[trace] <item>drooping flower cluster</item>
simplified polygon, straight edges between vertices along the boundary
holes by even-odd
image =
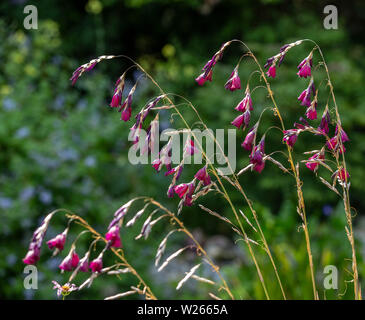
[[[300,40],[293,43],[287,44],[281,47],[278,54],[267,59],[266,63],[264,66],[265,69],[269,68],[268,69],[267,73],[266,73],[268,77],[275,78],[276,76],[276,66],[280,67],[284,59],[287,52],[292,48],[302,43],[302,41]]]
[[[52,214],[47,215],[41,224],[35,231],[31,240],[28,251],[26,255],[22,261],[26,264],[32,265],[36,264],[40,257],[41,248],[49,223],[53,216],[53,212]]]
[[[73,73],[71,78],[70,79],[73,85],[76,83],[79,78],[84,72],[92,70],[95,66],[98,63],[103,60],[113,59],[116,56],[108,55],[103,55],[84,64],[78,67]]]
[[[225,42],[221,47],[219,51],[215,53],[211,59],[205,64],[202,70],[202,72],[195,80],[199,85],[203,85],[206,81],[212,81],[212,76],[213,68],[218,61],[222,58],[224,50],[231,42]]]

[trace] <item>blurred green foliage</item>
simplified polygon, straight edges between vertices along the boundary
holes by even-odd
[[[225,52],[223,60],[215,68],[213,82],[199,88],[194,81],[204,63],[214,54],[222,43],[233,38],[242,39],[255,53],[261,63],[277,52],[282,44],[309,37],[319,43],[329,66],[344,126],[351,140],[346,146],[351,182],[352,203],[358,212],[356,230],[359,240],[360,274],[365,272],[360,246],[365,236],[362,212],[365,208],[363,198],[365,173],[363,169],[365,112],[364,83],[364,36],[359,27],[365,7],[361,1],[343,4],[338,2],[340,17],[339,30],[325,30],[322,25],[324,1],[218,1],[96,0],[69,2],[37,1],[40,22],[38,30],[24,30],[22,24],[24,18],[22,1],[4,2],[0,5],[0,116],[0,241],[0,298],[26,299],[47,299],[55,297],[50,280],[65,282],[67,277],[58,273],[59,257],[52,258],[46,247],[38,266],[40,275],[38,291],[24,290],[22,261],[32,233],[46,213],[60,207],[70,209],[85,218],[100,232],[104,232],[115,209],[136,195],[151,195],[173,210],[178,202],[165,196],[169,180],[148,166],[131,166],[128,161],[128,125],[118,121],[118,114],[108,107],[115,80],[129,64],[124,60],[115,60],[101,63],[91,72],[82,76],[73,89],[68,80],[76,67],[101,54],[122,53],[138,60],[156,79],[165,91],[184,95],[192,101],[210,129],[227,128],[236,114],[233,108],[242,99],[242,92],[228,93],[223,86],[242,53],[242,48],[235,44]],[[296,196],[292,179],[268,163],[262,174],[247,173],[239,180],[254,204],[276,261],[288,298],[311,299],[312,293],[304,237],[296,210]],[[345,217],[340,200],[303,166],[302,175],[318,285],[321,298],[352,298],[352,284],[344,282],[350,279],[350,248],[344,231]],[[221,253],[214,256],[237,296],[244,298],[265,298],[256,273],[243,242],[234,243],[236,235],[227,227],[194,206],[183,210],[182,218],[211,250],[219,246],[219,239],[228,241],[228,258]],[[141,227],[141,222],[131,230],[121,230],[127,258],[146,279],[157,296],[163,298],[206,298],[208,287],[190,281],[182,292],[175,292],[175,285],[195,261],[193,255],[188,254],[167,268],[165,274],[158,274],[153,265],[154,252],[169,228],[165,225],[156,225],[148,241],[134,239]],[[296,77],[296,65],[313,49],[309,43],[290,51],[271,83],[278,103],[285,117],[285,123],[288,128],[304,113],[296,97],[306,86],[306,81]],[[123,291],[134,279],[127,276],[120,279],[106,278],[95,282],[92,287],[68,298],[93,299]],[[256,249],[272,297],[281,298],[271,265],[262,250]],[[298,140],[295,150],[298,161],[306,159],[302,152],[321,147],[321,140],[304,133]],[[328,264],[339,267],[339,290],[323,290],[323,268]],[[146,81],[142,81],[133,104],[135,109],[141,108],[147,100],[159,93]],[[224,199],[209,194],[201,203],[230,218],[232,214]],[[254,106],[252,123],[270,103],[263,89],[257,88],[253,93]],[[319,68],[314,75],[319,89],[319,118],[327,100],[323,69]],[[267,140],[267,152],[279,149],[284,150],[279,131],[270,129]],[[238,170],[248,164],[248,156],[239,145],[245,134],[237,133]],[[243,84],[255,68],[251,60],[244,58],[239,70]],[[235,205],[249,216],[248,207],[237,192],[227,186]],[[50,228],[47,238],[61,232],[66,224],[60,214]],[[264,115],[260,134],[277,123],[268,110]],[[182,127],[176,117],[162,113],[162,125]],[[172,238],[167,251],[172,252],[184,244],[183,237]],[[198,167],[185,168],[181,181],[189,181]],[[198,120],[186,108],[186,118],[191,124]],[[258,76],[253,76],[250,85],[251,89],[261,84]],[[138,73],[130,73],[128,86],[138,77]],[[80,253],[88,244],[86,235],[81,241]],[[199,272],[204,276],[213,276],[207,267]],[[82,229],[71,228],[73,238]],[[114,262],[113,256],[107,256],[107,262]]]

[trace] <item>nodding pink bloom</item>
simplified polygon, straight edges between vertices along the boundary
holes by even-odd
[[[302,77],[306,78],[311,75],[312,57],[311,57],[312,55],[311,54],[303,60],[298,66],[299,71],[298,71],[297,75],[300,77]]]
[[[347,134],[346,133],[342,128],[341,126],[340,129],[340,133],[341,139],[343,143],[348,141],[351,139],[349,139]],[[336,125],[335,133],[337,136],[338,132],[338,125]]]
[[[88,272],[89,268],[89,264],[88,260],[89,256],[89,253],[86,253],[84,257],[80,260],[79,264],[80,264],[79,270],[82,272]]]
[[[110,245],[111,247],[120,248],[121,246],[120,229],[118,225],[114,225],[113,227],[109,229],[105,236],[106,241],[110,241]]]
[[[299,101],[301,101],[301,105],[305,106],[310,107],[311,103],[311,97],[312,93],[314,97],[315,93],[315,88],[313,80],[311,80],[308,87],[302,92],[298,98]]]
[[[267,76],[270,77],[275,78],[276,76],[276,67],[275,65],[271,65],[267,72]]]
[[[250,112],[248,108],[244,113],[235,118],[231,123],[231,124],[235,126],[239,129],[242,127],[242,129],[244,129],[249,125],[250,119]]]
[[[102,259],[99,255],[99,257],[95,259],[90,263],[89,267],[94,273],[99,272],[101,271],[103,267]]]
[[[131,117],[132,110],[130,106],[129,107],[125,107],[122,112],[121,115],[121,120],[125,121],[125,122],[129,120]]]
[[[323,113],[320,125],[318,128],[318,131],[322,132],[323,134],[328,135],[329,131],[330,115],[327,108],[326,109],[324,113]]]
[[[121,102],[122,96],[121,92],[116,91],[113,96],[111,101],[110,106],[115,108],[120,106]]]
[[[174,186],[174,190],[177,195],[181,198],[183,198],[188,190],[189,186],[187,185],[189,184],[184,183],[180,184],[176,186]]]
[[[240,79],[238,75],[238,73],[237,66],[232,73],[230,77],[227,82],[226,81],[225,87],[227,90],[234,91],[238,89],[241,89],[241,83]]]
[[[167,196],[170,198],[173,198],[174,194],[174,186],[172,186],[174,185],[170,186],[167,192]]]
[[[282,133],[284,133],[283,142],[285,142],[288,146],[292,148],[297,140],[299,132],[299,130],[297,129],[289,129],[291,130],[286,130]]]
[[[252,151],[253,146],[253,142],[255,138],[257,129],[257,125],[256,125],[250,129],[243,142],[241,145],[243,148],[250,152]]]
[[[313,103],[312,103],[310,107],[307,108],[306,115],[308,119],[313,120],[317,119],[317,112],[316,107],[317,109],[317,103],[315,102]]]
[[[211,180],[209,175],[207,171],[207,167],[205,166],[199,170],[198,171],[195,175],[194,177],[203,182],[205,186],[209,185],[211,182]]]
[[[75,268],[76,268],[79,262],[79,257],[73,248],[70,252],[61,263],[59,266],[60,269],[66,271],[70,271]]]
[[[255,146],[250,156],[250,163],[253,164],[253,170],[258,171],[256,172],[261,173],[265,166],[265,162],[264,157],[265,153],[264,152],[265,136],[263,136],[258,146]]]
[[[308,162],[305,163],[306,167],[312,171],[316,171],[317,170],[319,166],[319,162],[315,162],[319,160],[324,160],[324,154],[323,152],[319,152],[315,154],[308,159]]]
[[[32,265],[36,264],[36,263],[40,258],[40,250],[39,248],[35,246],[33,249],[29,249],[29,250],[23,260],[24,263],[27,264]]]
[[[186,147],[185,152],[188,154],[193,155],[198,152],[198,150],[195,146],[195,144],[193,140],[191,139],[186,141]]]
[[[195,80],[201,87],[206,81],[210,81],[211,83],[212,79],[212,70],[210,70],[207,74],[204,72],[198,76]]]
[[[340,168],[342,169],[336,171],[334,175],[341,181],[344,182],[348,181],[348,180],[350,176],[348,172],[343,168]]]
[[[336,152],[340,149],[340,145],[338,141],[338,137],[336,136],[335,136],[330,139],[330,140],[326,142],[326,146],[327,146],[329,150]],[[342,154],[342,152],[345,152],[346,150],[344,145],[342,145],[342,151],[341,149],[339,153]]]
[[[51,249],[56,248],[61,251],[64,249],[65,241],[66,241],[67,229],[64,232],[58,235],[52,239],[47,242],[47,244],[50,250]]]
[[[253,109],[252,104],[252,100],[249,91],[246,90],[246,94],[245,96],[238,104],[235,108],[235,110],[243,112],[245,112],[248,108],[251,112]]]
[[[239,129],[243,124],[244,120],[244,118],[243,114],[242,114],[238,116],[230,123]]]

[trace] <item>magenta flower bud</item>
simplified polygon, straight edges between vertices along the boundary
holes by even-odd
[[[158,172],[162,169],[161,168],[162,161],[158,158],[159,159],[155,159],[152,163],[153,168]]]
[[[195,186],[193,182],[188,184],[188,190],[186,194],[185,199],[183,204],[186,206],[191,206],[192,204],[193,199],[192,198],[195,188]]]
[[[110,106],[115,108],[119,106],[121,102],[122,96],[120,92],[116,92],[116,94],[115,92],[112,98],[112,102],[111,100]]]
[[[110,245],[111,247],[120,248],[121,246],[120,229],[118,225],[115,225],[109,229],[105,236],[105,239],[110,242]]]
[[[283,142],[287,144],[288,146],[292,148],[297,140],[298,134],[298,130],[296,129],[289,129],[291,130],[286,130],[282,133],[284,133]]]
[[[258,146],[255,146],[250,156],[250,163],[253,164],[253,170],[258,171],[256,172],[261,173],[265,166],[265,162],[264,158],[265,152],[264,154],[265,136],[263,136]]]
[[[318,169],[319,163],[314,161],[319,160],[324,160],[324,156],[323,152],[318,152],[308,159],[308,162],[305,163],[306,167],[312,171],[316,171]]]
[[[301,101],[301,105],[309,107],[311,104],[311,98],[310,91],[307,89],[303,91],[298,98],[299,101]]]
[[[271,65],[267,72],[267,76],[270,77],[275,78],[276,76],[276,67],[275,65]]]
[[[336,136],[334,136],[328,141],[326,143],[327,148],[332,151],[336,152],[340,147],[340,145],[338,141],[338,137]],[[344,145],[342,145],[343,150],[340,150],[340,154],[343,154],[341,153],[346,151],[346,150]]]
[[[317,113],[316,108],[317,104],[316,102],[311,105],[311,106],[307,108],[306,115],[308,119],[313,120],[317,119]]]
[[[346,182],[346,180],[348,180],[350,176],[348,172],[343,168],[342,168],[337,172],[337,176],[342,182]]]
[[[235,108],[235,110],[243,112],[245,112],[248,108],[251,112],[253,109],[252,104],[252,100],[249,92],[246,89],[246,94],[245,96],[239,103]]]
[[[250,129],[243,142],[241,145],[243,148],[250,152],[252,151],[253,143],[254,140],[256,135],[257,128],[257,124]]]
[[[33,247],[35,248],[29,250],[23,260],[24,263],[30,265],[34,265],[40,258],[40,251],[37,247]]]
[[[309,76],[311,76],[311,72],[312,60],[311,55],[310,55],[301,62],[298,66],[299,71],[298,71],[297,75],[300,77],[302,77],[306,78]]]
[[[184,183],[181,184],[176,186],[174,186],[174,190],[177,195],[181,198],[183,198],[186,193],[187,192],[189,187],[188,184]]]
[[[122,112],[121,115],[121,120],[125,121],[125,122],[129,120],[131,117],[132,110],[131,107],[125,107]]]
[[[50,250],[51,249],[56,248],[61,251],[63,250],[65,244],[67,231],[65,230],[64,232],[58,235],[52,239],[47,242],[47,244]]]
[[[173,198],[174,194],[174,186],[170,186],[168,190],[167,195],[169,198]]]
[[[318,131],[322,132],[324,134],[328,135],[329,131],[330,116],[327,107],[324,113],[323,113],[320,125],[318,128]]]
[[[207,167],[205,166],[199,170],[198,171],[195,175],[194,177],[203,182],[205,186],[209,185],[211,182],[211,180],[209,175],[207,171]]]
[[[206,81],[210,81],[211,83],[212,79],[212,70],[210,70],[207,74],[207,76],[204,72],[198,76],[195,80],[201,87]]]
[[[77,254],[73,248],[70,252],[61,263],[59,266],[60,269],[66,271],[70,271],[75,268],[76,268],[79,262],[79,258]]]
[[[238,89],[241,89],[241,83],[240,79],[238,75],[238,73],[237,66],[232,73],[230,77],[226,83],[224,87],[225,87],[225,89],[232,91],[234,91]]]
[[[89,257],[88,252],[80,261],[80,266],[79,270],[82,272],[88,272],[89,268],[88,255]]]
[[[99,272],[101,271],[103,267],[102,259],[103,258],[99,257],[95,259],[90,263],[89,267],[94,273]]]
[[[243,125],[244,121],[244,115],[242,114],[240,115],[234,119],[231,123],[233,125],[239,129],[241,129],[239,128]]]
[[[351,139],[349,139],[347,134],[346,133],[342,128],[341,126],[340,133],[341,139],[343,143],[348,141]],[[338,132],[338,125],[336,125],[335,133],[337,136]]]

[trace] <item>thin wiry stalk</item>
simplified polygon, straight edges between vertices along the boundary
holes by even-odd
[[[151,198],[149,202],[155,205],[159,208],[167,213],[169,217],[173,219],[179,226],[184,233],[193,241],[197,248],[199,252],[201,252],[205,257],[207,261],[212,268],[217,274],[222,282],[224,290],[225,290],[232,300],[234,300],[234,297],[231,291],[228,286],[226,281],[219,271],[219,267],[216,265],[214,263],[207,253],[189,230],[184,226],[183,222],[179,219],[177,217],[175,214],[158,202]]]
[[[312,255],[310,241],[308,226],[306,216],[305,208],[304,199],[301,187],[302,183],[299,177],[299,175],[294,163],[291,149],[287,144],[288,154],[288,159],[296,181],[297,192],[298,198],[298,207],[303,223],[303,228],[305,235],[306,244],[311,276],[313,291],[314,299],[318,300],[319,299],[315,281],[315,275]],[[283,132],[285,129],[284,123],[269,83],[265,74],[261,66],[256,57],[245,43],[240,40],[232,40],[240,43],[249,51],[250,55],[254,60],[256,64],[260,70],[261,76],[264,81],[268,91],[269,96],[273,103],[275,110],[275,112],[279,119]]]
[[[347,176],[345,173],[345,183],[342,183],[343,195],[343,200],[347,223],[349,228],[348,234],[348,238],[351,246],[352,254],[352,266],[354,287],[354,291],[355,299],[360,300],[362,299],[358,276],[357,258],[356,257],[355,242],[352,223],[352,218],[350,201],[349,192],[349,185],[347,182]],[[318,44],[314,41],[310,39],[305,39],[302,41],[308,41],[314,43],[315,47],[318,51],[322,60],[323,65],[325,69],[329,88],[332,99],[335,107],[335,111],[338,125],[341,125],[341,120],[336,100],[332,83],[330,77],[329,70],[322,51]],[[346,162],[344,152],[342,152],[342,165],[346,173],[347,171],[346,166]],[[335,157],[338,170],[340,170],[341,166],[339,162],[339,158],[337,154],[335,154]],[[343,150],[343,145],[341,137],[339,140],[340,146],[340,150]]]

